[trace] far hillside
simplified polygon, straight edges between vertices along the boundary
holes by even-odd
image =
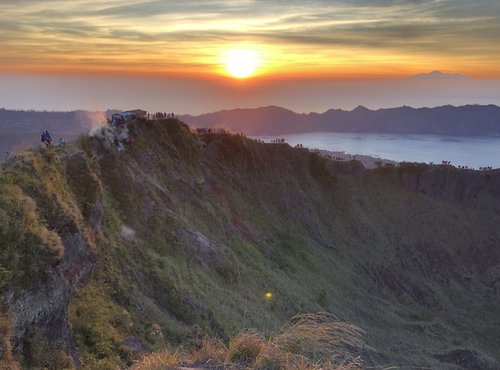
[[[428,134],[452,136],[500,136],[500,107],[493,105],[467,105],[457,107],[449,105],[432,108],[414,108],[406,106],[395,108],[373,110],[360,106],[351,111],[347,111],[339,109],[331,109],[323,113],[315,113],[301,114],[276,106],[272,106],[249,109],[241,109],[227,110],[195,116],[181,116],[183,120],[189,124],[198,127],[222,127],[237,132],[244,132],[249,135],[277,135],[310,132],[349,132],[372,133]]]

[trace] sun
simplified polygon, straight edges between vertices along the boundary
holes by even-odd
[[[237,78],[242,79],[250,77],[255,74],[261,62],[258,53],[252,50],[246,49],[233,49],[226,52],[224,62],[228,74],[232,76]]]

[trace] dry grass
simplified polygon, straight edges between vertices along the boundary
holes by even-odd
[[[326,360],[336,364],[342,364],[354,362],[361,352],[370,349],[365,342],[363,338],[364,333],[362,329],[352,324],[344,322],[338,321],[334,315],[326,313],[318,313],[314,314],[306,314],[298,315],[291,319],[290,323],[285,327],[273,338],[273,342],[288,352],[306,357],[313,361]]]
[[[276,336],[271,338],[256,360],[254,368],[259,369],[279,370],[283,369],[302,370],[322,369],[327,370],[348,370],[361,369],[361,361],[358,354],[365,349],[369,349],[363,339],[364,332],[359,328],[351,324],[339,321],[334,315],[326,313],[298,315],[291,319],[289,324],[280,330]]]
[[[86,243],[89,248],[93,253],[97,253],[97,232],[90,227],[85,225],[82,229],[82,233],[84,237]]]
[[[17,221],[17,230],[21,239],[28,234],[32,234],[38,236],[43,244],[47,246],[49,250],[54,254],[57,259],[62,257],[64,250],[61,240],[57,233],[48,230],[45,226],[40,224],[40,218],[37,212],[37,207],[33,199],[24,194],[20,188],[16,186],[11,186],[9,194],[11,201],[15,203],[22,212]]]
[[[163,350],[165,351],[150,353],[144,357],[130,368],[132,370],[172,370],[176,369],[179,363],[182,362],[182,356],[180,350],[173,352],[167,350]]]
[[[227,358],[227,362],[233,362],[245,364],[250,364],[254,363],[257,357],[263,350],[266,346],[267,342],[261,334],[255,331],[250,330],[239,334],[230,341]]]
[[[219,340],[204,339],[199,348],[192,350],[181,359],[178,352],[171,355],[167,352],[148,355],[132,369],[174,369],[180,365],[190,364],[195,367],[201,364],[206,367],[220,369],[288,370],[357,370],[362,368],[362,361],[358,354],[368,348],[362,337],[363,331],[354,325],[338,321],[335,316],[325,313],[297,315],[274,337],[267,340],[258,332],[251,330],[239,334],[231,340],[228,348]]]
[[[200,363],[204,362],[211,361],[223,364],[228,355],[228,349],[223,342],[217,339],[207,339],[209,338],[203,340],[200,347],[192,351],[191,356],[191,360],[194,363]]]
[[[15,370],[22,369],[14,358],[13,358],[11,350],[12,325],[8,315],[6,314],[0,314],[0,370],[6,369]]]
[[[269,341],[257,357],[254,366],[253,364],[253,369],[260,370],[280,370],[282,369],[299,370],[311,369],[312,364],[310,360],[302,356],[286,351],[281,347],[271,341]]]

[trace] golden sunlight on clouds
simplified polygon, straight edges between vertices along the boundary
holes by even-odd
[[[500,57],[497,44],[500,25],[496,16],[500,11],[500,1],[486,1],[479,4],[464,0],[379,0],[314,0],[314,6],[307,2],[272,0],[262,2],[257,0],[190,2],[123,0],[81,0],[75,3],[58,0],[1,0],[0,5],[0,46],[1,50],[0,71],[120,72],[133,74],[218,75],[244,78],[260,76],[329,77],[370,77],[410,75],[424,71],[438,69],[457,72],[473,76],[498,77]]]

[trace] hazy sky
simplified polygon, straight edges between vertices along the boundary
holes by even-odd
[[[171,110],[196,112],[221,108],[278,104],[302,111],[355,106],[359,103],[369,106],[422,105],[498,102],[500,71],[500,1],[496,0],[300,0],[217,0],[195,1],[141,0],[0,0],[0,106],[57,109],[145,106],[149,109]],[[405,79],[411,75],[436,69],[469,76],[474,83],[467,85],[462,81],[423,85]],[[232,62],[237,66],[251,62],[250,76],[244,80],[234,80],[228,71],[228,55],[235,50],[252,52]]]

